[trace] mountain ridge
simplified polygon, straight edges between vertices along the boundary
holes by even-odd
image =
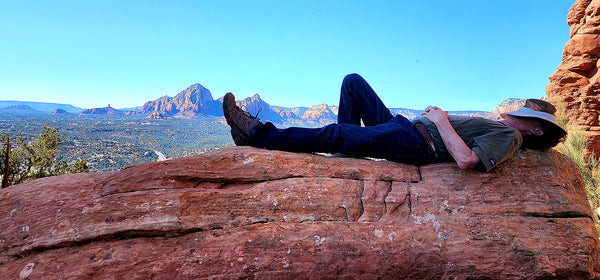
[[[12,105],[2,108],[0,108],[0,112],[10,113],[21,114],[43,114],[44,112],[34,109],[30,106],[28,105],[24,105],[20,104],[22,105]]]
[[[40,113],[51,113],[59,109],[65,110],[66,112],[84,115],[129,116],[133,115],[145,117],[149,119],[168,119],[179,118],[188,119],[206,115],[222,117],[222,97],[214,99],[210,91],[199,83],[194,83],[172,97],[167,95],[145,102],[143,106],[129,108],[117,109],[109,106],[100,108],[83,109],[67,104],[20,101],[0,101],[0,109],[3,104],[16,105],[27,105],[31,103],[41,108],[47,109],[51,106],[57,107],[51,110],[40,111]],[[310,127],[326,125],[337,121],[338,107],[322,103],[307,107],[302,106],[294,107],[287,107],[272,105],[265,101],[257,93],[249,97],[237,99],[237,103],[252,115],[256,115],[263,121],[269,121],[281,126],[306,126]],[[519,99],[506,99],[496,107],[493,112],[472,110],[454,111],[448,111],[451,114],[474,116],[489,118],[497,118],[497,114],[505,107],[512,107]],[[390,108],[391,113],[395,115],[400,114],[410,119],[420,116],[422,110],[403,108]],[[37,108],[30,105],[35,111]],[[0,110],[2,112],[7,112],[7,110]]]
[[[146,114],[150,114],[157,112],[170,116],[187,118],[192,117],[197,114],[204,114],[217,116],[222,115],[220,103],[213,99],[211,92],[200,84],[196,83],[191,85],[173,97],[164,96],[152,101],[147,101],[142,108],[141,113]]]
[[[0,108],[3,108],[16,105],[28,105],[33,109],[38,111],[51,113],[57,109],[62,109],[68,112],[73,113],[79,113],[85,109],[74,106],[70,104],[57,103],[47,102],[23,101],[11,100],[0,100]]]

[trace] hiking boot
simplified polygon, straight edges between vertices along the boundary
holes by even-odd
[[[223,99],[223,113],[228,125],[231,127],[231,134],[235,144],[239,146],[246,145],[247,143],[250,131],[255,127],[262,124],[257,117],[254,117],[236,105],[235,98],[232,93],[227,93]]]

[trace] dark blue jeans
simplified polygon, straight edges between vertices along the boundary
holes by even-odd
[[[431,162],[432,158],[425,139],[409,120],[400,115],[394,117],[368,83],[359,74],[350,74],[344,78],[341,90],[338,118],[338,123],[319,128],[306,128],[292,127],[284,129],[279,129],[269,122],[254,128],[251,132],[248,141],[248,145],[256,147],[295,152],[309,152],[340,153],[357,157],[369,157],[382,158],[394,161],[415,164],[422,164]],[[361,119],[365,126],[361,127]]]

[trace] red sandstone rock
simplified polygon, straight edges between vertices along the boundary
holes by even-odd
[[[337,119],[337,116],[331,109],[328,105],[323,103],[321,104],[315,105],[305,111],[301,118],[311,120],[315,122],[320,123],[324,125],[326,124],[335,123]]]
[[[118,172],[69,175],[42,179],[0,190],[0,279],[303,279],[411,279],[434,278],[455,279],[478,278],[511,279],[573,278],[597,279],[600,272],[598,239],[582,182],[574,164],[556,152],[524,152],[488,173],[461,170],[451,163],[417,167],[393,163],[236,147],[192,157],[132,166]]]
[[[570,36],[572,36],[578,32],[581,25],[585,23],[586,9],[590,4],[593,0],[580,0],[575,2],[569,11],[567,22],[571,27]]]
[[[596,128],[600,127],[599,107],[600,103],[600,72],[598,68],[600,53],[600,0],[579,0],[574,3],[569,12],[567,23],[571,26],[570,39],[565,45],[562,62],[555,73],[550,76],[550,82],[546,88],[549,101],[563,107],[569,119],[569,126],[578,126],[584,130],[584,134],[591,142],[590,152],[600,157],[600,131]]]

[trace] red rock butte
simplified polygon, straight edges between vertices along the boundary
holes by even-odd
[[[568,117],[570,126],[577,126],[584,130],[584,134],[591,143],[590,149],[595,155],[600,156],[600,102],[599,98],[600,90],[600,75],[599,69],[600,45],[600,0],[577,0],[569,11],[567,22],[570,26],[570,39],[565,46],[561,65],[550,77],[550,82],[546,88],[549,101],[563,107]]]
[[[476,279],[598,279],[600,271],[598,237],[579,172],[575,164],[557,152],[522,151],[489,173],[458,169],[454,162],[418,167],[397,163],[265,150],[247,147],[235,147],[196,156],[132,166],[117,172],[76,174],[40,179],[0,190],[0,279]]]

